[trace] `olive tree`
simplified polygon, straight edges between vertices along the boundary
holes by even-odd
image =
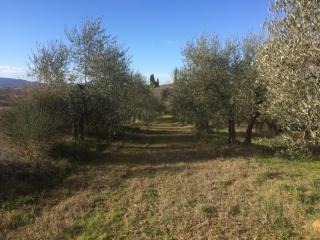
[[[264,96],[263,89],[257,81],[258,74],[256,63],[256,54],[262,42],[262,37],[259,35],[250,34],[241,41],[231,39],[222,44],[217,36],[203,36],[193,42],[189,42],[183,52],[185,65],[180,70],[174,69],[174,94],[173,103],[176,114],[186,120],[194,123],[197,130],[205,133],[208,130],[209,124],[215,127],[228,127],[228,142],[232,144],[237,142],[235,124],[244,121],[248,121],[245,142],[249,144],[251,141],[252,129],[255,121],[259,115],[259,106],[262,102]]]
[[[320,136],[320,69],[320,23],[319,0],[278,0],[273,3],[271,8],[273,16],[266,24],[270,36],[259,53],[258,58],[259,71],[261,75],[260,81],[265,87],[267,91],[267,100],[264,107],[264,112],[269,115],[279,123],[290,135],[290,140],[302,147],[309,143],[314,144],[319,144]]]
[[[264,101],[265,95],[265,90],[258,80],[259,75],[257,67],[257,54],[261,47],[263,42],[263,36],[255,34],[249,34],[242,40],[240,50],[241,50],[242,66],[242,73],[239,77],[241,78],[238,87],[238,94],[236,97],[238,107],[240,111],[239,116],[241,116],[242,120],[248,123],[245,135],[245,143],[250,145],[252,137],[252,131],[256,120],[261,114],[260,107]]]
[[[108,139],[119,132],[124,124],[128,122],[131,116],[130,99],[130,92],[132,88],[131,69],[130,71],[129,61],[125,50],[118,46],[117,41],[111,40],[105,44],[105,48],[98,54],[93,57],[92,72],[90,75],[91,82],[87,84],[90,92],[89,109],[90,124],[96,129],[96,133],[102,132]]]
[[[82,141],[85,135],[85,126],[88,125],[88,95],[91,91],[88,89],[92,84],[88,84],[99,75],[103,75],[99,71],[103,72],[101,65],[105,63],[105,60],[115,51],[115,39],[106,33],[104,28],[102,26],[102,18],[92,19],[88,18],[83,20],[80,26],[65,30],[66,36],[70,43],[69,50],[70,48],[70,62],[71,60],[70,70],[72,74],[72,78],[76,80],[77,86],[72,95],[75,99],[78,105],[73,106],[79,110],[77,115],[73,120],[73,126],[74,138],[77,139],[79,134]],[[109,59],[110,62],[115,59]],[[101,59],[101,63],[97,62]]]
[[[205,135],[209,129],[209,122],[220,110],[222,108],[220,98],[223,93],[221,89],[225,85],[220,85],[220,81],[225,77],[224,69],[219,66],[223,66],[222,59],[222,51],[220,42],[217,36],[203,36],[194,41],[188,42],[183,52],[184,62],[184,66],[179,70],[175,70],[175,79],[173,91],[173,102],[174,110],[178,117],[194,123],[197,134]]]
[[[130,99],[129,104],[132,114],[131,112],[134,121],[139,120],[147,123],[154,119],[159,113],[161,109],[160,99],[156,95],[154,92],[155,89],[151,86],[147,84],[145,78],[139,73],[132,73],[132,81],[131,90],[129,94]]]
[[[143,111],[141,104],[137,99],[145,99],[147,95],[151,96],[150,90],[144,86],[136,75],[133,75],[130,66],[130,60],[125,49],[120,45],[115,38],[108,34],[106,32],[102,25],[101,17],[97,19],[85,19],[80,26],[65,31],[68,40],[67,44],[55,42],[39,47],[31,59],[30,71],[32,75],[43,83],[43,85],[52,91],[63,96],[66,102],[68,107],[63,110],[67,113],[72,124],[73,136],[75,140],[84,140],[86,133],[91,133],[109,139],[121,132],[124,126],[129,123],[132,116],[136,114],[133,110]],[[143,85],[142,89],[136,90]]]
[[[189,121],[193,122],[197,130],[206,133],[209,128],[209,123],[215,127],[228,126],[229,137],[228,141],[235,144],[236,140],[235,124],[238,112],[237,102],[236,98],[238,94],[241,69],[241,58],[238,42],[233,40],[226,41],[223,47],[217,36],[203,36],[195,41],[189,42],[183,52],[185,65],[179,71],[175,69],[174,78],[174,108],[176,113]]]

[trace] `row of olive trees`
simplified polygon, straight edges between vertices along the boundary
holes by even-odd
[[[231,144],[236,142],[236,135],[235,124],[244,120],[248,121],[248,126],[246,134],[246,142],[251,144],[251,135],[254,122],[259,115],[258,107],[262,102],[262,88],[256,84],[257,77],[256,56],[257,51],[262,43],[262,37],[255,35],[250,35],[241,41],[229,40],[222,44],[217,36],[205,35],[198,39],[188,43],[183,52],[184,60],[184,66],[179,70],[175,70],[174,75],[173,107],[176,115],[181,119],[194,123],[197,133],[201,135],[206,135],[210,127],[218,128],[227,126],[229,134],[228,140]]]
[[[142,75],[133,72],[130,68],[130,61],[125,50],[117,43],[116,39],[106,33],[101,23],[101,19],[92,20],[86,19],[81,26],[66,31],[68,42],[51,42],[45,45],[39,45],[35,53],[30,58],[30,75],[40,82],[39,87],[25,100],[21,100],[6,115],[8,134],[18,142],[28,145],[34,142],[48,142],[48,138],[55,136],[60,133],[72,132],[74,140],[84,140],[86,135],[90,134],[105,139],[110,139],[124,133],[124,129],[135,119],[147,120],[156,114],[157,101]]]
[[[194,123],[199,133],[206,133],[209,126],[214,127],[228,126],[230,143],[235,142],[235,122],[248,121],[245,141],[250,144],[252,128],[256,119],[261,115],[266,119],[271,119],[285,134],[290,150],[307,150],[310,145],[317,146],[320,142],[320,24],[319,0],[276,0],[271,6],[272,17],[265,25],[269,35],[265,42],[261,37],[251,35],[241,41],[228,41],[222,44],[216,36],[203,36],[195,41],[188,43],[183,53],[184,59],[184,65],[181,69],[174,72],[174,108],[176,113],[180,118]]]

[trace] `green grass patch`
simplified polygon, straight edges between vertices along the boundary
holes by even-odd
[[[122,208],[116,208],[108,211],[101,209],[96,209],[94,212],[87,214],[83,217],[75,221],[75,223],[69,228],[65,229],[64,233],[64,237],[68,239],[86,240],[107,239],[126,239],[128,235],[126,229],[126,225],[123,220],[124,215],[126,211]]]
[[[259,199],[261,206],[262,209],[265,214],[268,225],[266,226],[274,231],[278,237],[278,239],[290,239],[292,236],[292,229],[293,227],[289,219],[286,215],[285,210],[283,206],[283,203],[273,197],[269,197],[271,198],[261,198]]]

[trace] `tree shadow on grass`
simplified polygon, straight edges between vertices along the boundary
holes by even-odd
[[[246,158],[253,157],[271,157],[270,150],[262,146],[257,145],[245,146],[241,144],[236,146],[222,146],[202,145],[190,147],[191,146],[185,146],[181,148],[176,147],[172,149],[165,148],[161,148],[158,150],[153,149],[146,152],[139,150],[135,149],[128,151],[124,151],[113,153],[106,154],[106,158],[108,162],[112,164],[119,163],[142,164],[167,164],[181,162],[195,162],[212,160],[219,159],[226,159],[242,157]]]
[[[163,175],[169,175],[178,173],[183,172],[186,168],[182,166],[177,166],[171,165],[161,166],[157,165],[153,166],[145,166],[145,165],[140,168],[138,168],[132,169],[122,176],[122,179],[139,178],[147,178],[145,177],[151,178],[156,176],[160,174]]]
[[[226,144],[227,137],[225,132],[217,133],[213,133],[209,135],[208,143],[199,143],[191,133],[184,134],[160,131],[149,131],[149,134],[139,134],[131,137],[129,140],[125,141],[121,148],[114,152],[107,153],[105,158],[109,164],[123,163],[134,164],[167,164],[181,162],[193,162],[242,157],[246,158],[251,157],[273,157],[274,150],[264,145],[254,144],[248,145],[241,143],[230,145]]]
[[[196,140],[194,136],[190,134],[185,134],[177,132],[159,131],[155,132],[149,131],[149,133],[145,134],[138,134],[130,136],[131,137],[126,140],[128,142],[142,144],[170,144],[174,143],[178,144],[185,143],[190,143],[188,144],[195,142]]]
[[[8,161],[0,160],[0,201],[3,200],[9,199],[17,195],[23,195],[35,193],[40,192],[45,189],[50,189],[57,185],[66,176],[67,169],[54,165],[49,163],[41,164],[41,166],[35,166],[32,164],[26,162],[16,161]]]
[[[95,144],[94,148],[90,142],[85,146],[70,142],[71,143],[66,143],[57,145],[48,152],[49,157],[40,161],[39,163],[34,163],[26,161],[14,160],[0,160],[0,201],[10,199],[20,195],[37,194],[47,190],[52,189],[61,185],[64,179],[70,175],[76,170],[78,166],[92,163],[100,158],[104,157],[102,153],[103,149],[99,149]]]
[[[141,174],[146,174],[169,171],[181,171],[182,169],[174,169],[168,166],[159,168],[159,164],[190,163],[220,159],[228,159],[240,157],[246,158],[251,157],[267,158],[273,156],[273,150],[263,145],[253,144],[248,146],[243,144],[229,145],[225,144],[226,132],[209,134],[209,143],[202,144],[196,141],[195,137],[190,133],[182,133],[178,131],[171,131],[159,130],[153,131],[149,130],[147,131],[141,131],[131,135],[127,139],[123,140],[121,146],[111,151],[107,144],[98,142],[93,140],[89,140],[82,144],[76,144],[71,142],[58,145],[49,153],[52,162],[47,162],[39,167],[35,167],[28,163],[24,163],[17,161],[0,161],[0,201],[4,199],[8,199],[17,195],[36,194],[45,191],[53,189],[64,183],[64,179],[71,175],[80,165],[97,166],[101,165],[112,167],[119,164],[131,166],[155,165],[155,167],[145,169]]]

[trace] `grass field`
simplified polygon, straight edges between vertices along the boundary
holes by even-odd
[[[312,227],[312,223],[320,217],[320,162],[296,161],[277,158],[263,139],[257,139],[253,145],[249,147],[240,144],[235,146],[224,145],[226,135],[222,132],[210,136],[209,143],[197,143],[191,133],[191,128],[174,122],[169,119],[164,119],[143,129],[126,140],[115,142],[107,147],[102,144],[97,145],[87,143],[92,151],[83,153],[79,149],[80,164],[71,163],[71,170],[49,187],[44,188],[40,191],[14,195],[0,202],[0,239],[316,239],[320,237]],[[68,152],[68,145],[63,151]]]

